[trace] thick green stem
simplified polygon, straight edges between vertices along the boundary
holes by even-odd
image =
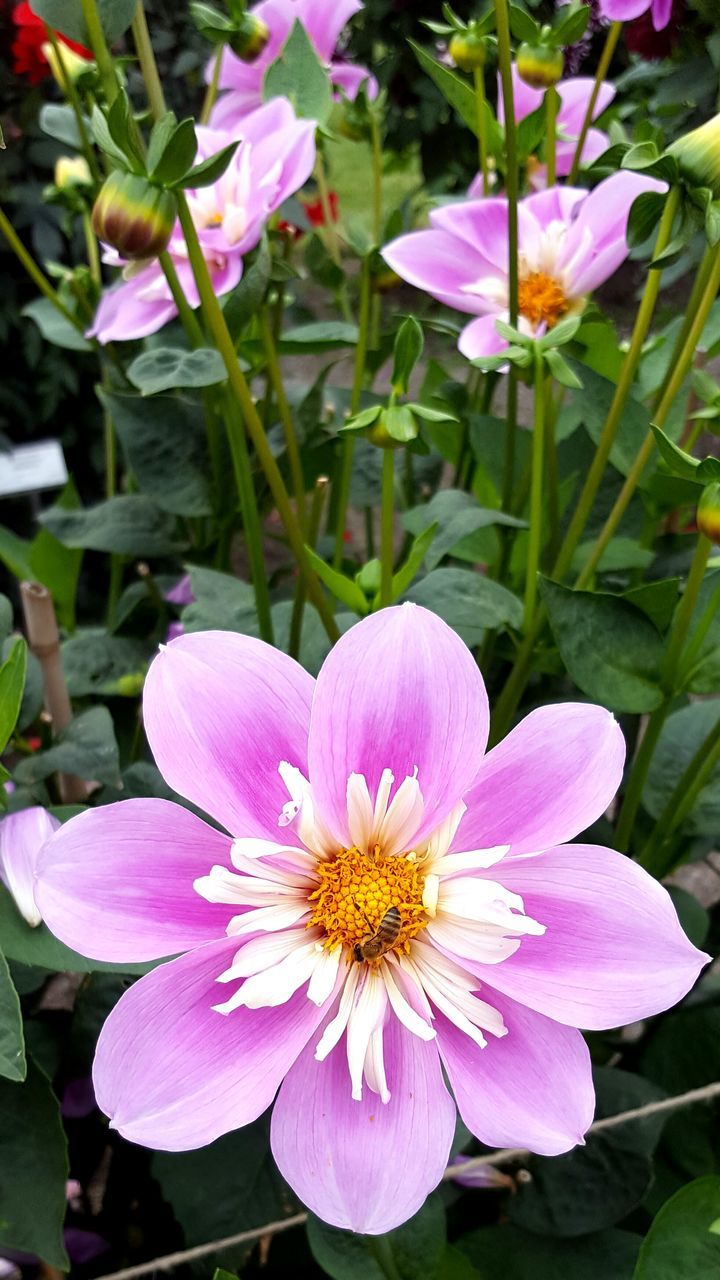
[[[83,17],[87,30],[91,48],[96,62],[107,104],[111,106],[119,90],[119,82],[115,67],[105,36],[96,0],[81,0]]]
[[[90,214],[85,212],[82,218],[82,223],[89,269],[94,284],[100,287],[102,282],[100,259],[97,241],[92,225]]]
[[[290,407],[285,390],[283,378],[267,310],[264,306],[259,315],[261,334],[270,383],[274,392],[283,429],[296,507],[301,528],[305,527],[306,516],[305,503],[305,486],[301,458]]]
[[[225,395],[225,420],[232,459],[255,599],[261,638],[272,645],[274,639],[268,586],[262,546],[263,534],[244,427],[237,402],[228,390]]]
[[[112,418],[109,408],[105,407],[103,412],[105,457],[105,488],[106,498],[111,499],[116,493],[116,472],[117,468],[116,451],[116,440]]]
[[[394,551],[394,498],[395,476],[395,457],[393,448],[388,448],[383,451],[381,495],[381,572],[380,601],[381,607],[388,607],[392,602],[392,586]]]
[[[300,650],[304,609],[307,595],[305,578],[299,573],[291,620],[288,650],[290,656],[298,659]],[[319,534],[325,500],[330,482],[328,476],[319,476],[316,481],[311,503],[307,534],[307,544],[315,551]]]
[[[701,533],[699,535],[684,592],[672,625],[661,669],[661,679],[666,690],[671,694],[675,691],[676,677],[682,653],[686,643],[698,597],[704,578],[712,547],[710,540]]]
[[[374,111],[371,111],[371,137],[373,188],[373,238],[375,247],[379,247],[382,242],[382,229],[383,225],[382,212],[382,142],[379,124]]]
[[[166,112],[166,107],[164,95],[155,59],[143,4],[142,0],[138,0],[132,24],[133,37],[152,115],[157,122]]]
[[[546,159],[546,183],[548,188],[554,186],[556,181],[557,122],[557,112],[558,96],[556,88],[552,87],[546,91],[545,98],[546,122],[546,141],[545,145]]]
[[[359,331],[355,357],[354,374],[350,405],[351,416],[356,414],[360,408],[364,377],[369,332],[371,289],[370,260],[367,256],[362,262],[360,288]],[[344,543],[344,536],[348,510],[354,450],[354,438],[352,433],[345,438],[337,481],[337,500],[335,512],[335,543],[333,559],[333,566],[339,569],[342,563]]]
[[[543,531],[543,473],[545,465],[545,445],[544,441],[546,392],[543,361],[541,355],[536,351],[534,373],[534,420],[532,450],[532,473],[530,503],[530,523],[528,540],[524,622],[525,629],[530,627],[534,616],[537,596],[537,582]]]
[[[593,89],[586,110],[585,115],[578,139],[571,169],[568,179],[568,185],[576,184],[583,152],[588,132],[593,120],[601,87],[609,69],[622,29],[622,22],[613,22],[608,31],[604,47],[598,64]]]
[[[671,838],[689,815],[702,789],[708,782],[720,761],[720,715],[717,722],[695,753],[675,785],[639,858],[639,864],[659,880],[674,869],[672,853],[668,856],[666,850]]]
[[[311,572],[306,556],[302,532],[292,509],[282,476],[268,443],[249,387],[238,361],[236,351],[221,308],[219,304],[186,199],[181,193],[178,198],[179,216],[205,319],[226,368],[231,389],[240,407],[245,425],[266,478],[294,555],[301,570],[308,575],[308,592],[319,613],[330,639],[335,642],[339,634],[332,611],[315,575]]]
[[[553,577],[559,580],[567,573],[575,551],[580,542],[601,483],[637,370],[655,309],[661,282],[661,270],[649,270],[642,298],[637,314],[630,343],[608,413],[599,438],[597,448],[553,571]],[[668,245],[679,202],[679,189],[675,188],[669,193],[658,229],[653,256],[657,257]]]
[[[218,95],[220,74],[222,65],[224,46],[219,45],[213,60],[213,69],[211,79],[208,84],[200,115],[200,123],[204,125],[208,123]]]
[[[663,426],[682,384],[692,365],[698,340],[701,335],[720,286],[720,249],[716,249],[714,260],[703,295],[661,401],[654,415],[654,422],[659,427]],[[606,547],[613,536],[638,485],[654,447],[654,435],[649,432],[630,471],[577,582],[576,587],[583,587],[590,581]]]
[[[484,196],[489,195],[490,189],[487,137],[487,115],[484,68],[474,68],[474,79],[476,110],[479,164]]]
[[[508,304],[510,325],[516,325],[518,318],[518,179],[517,138],[512,71],[512,51],[507,0],[494,0],[499,66],[502,88],[505,128],[505,142],[506,164],[505,182],[508,211]],[[503,491],[503,510],[510,510],[514,478],[515,446],[517,427],[517,371],[512,365],[508,375],[507,410],[507,426]]]

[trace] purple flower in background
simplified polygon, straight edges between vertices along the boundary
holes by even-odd
[[[35,872],[39,854],[43,846],[59,826],[59,822],[42,807],[31,807],[9,814],[0,820],[0,880],[4,883],[14,899],[18,909],[28,924],[34,927],[41,923],[42,917],[35,900],[34,891]]]
[[[175,586],[165,593],[165,600],[180,607],[193,603],[195,599],[192,589],[190,574],[185,574],[178,581]],[[184,634],[184,626],[180,620],[173,620],[168,624],[166,639],[167,643],[179,636]]]
[[[594,87],[594,79],[589,77],[576,77],[558,82],[556,88],[561,100],[557,115],[556,169],[559,176],[566,176],[571,171],[577,143]],[[513,64],[513,94],[517,122],[523,120],[542,105],[545,91],[535,89],[524,83]],[[598,129],[589,128],[583,147],[582,156],[583,167],[591,164],[611,145],[608,135]],[[611,103],[615,95],[615,87],[608,82],[602,81],[593,118],[599,117]],[[546,186],[545,167],[538,165],[528,173],[533,187],[537,188]],[[473,197],[482,195],[482,178],[479,174],[470,186],[468,194]],[[498,79],[498,120],[504,125],[504,111],[501,85]]]
[[[707,959],[686,940],[667,892],[627,857],[589,844],[564,844],[605,812],[623,775],[623,733],[607,710],[587,704],[557,704],[533,712],[498,746],[485,755],[489,714],[484,682],[467,647],[437,616],[411,604],[372,614],[340,638],[315,681],[289,657],[255,639],[223,631],[185,635],[162,650],[147,674],[143,720],[156,761],[169,785],[224,827],[208,826],[189,810],[160,799],[133,799],[84,812],[63,826],[44,851],[37,890],[43,915],[60,939],[98,959],[124,963],[187,953],[153,970],[123,995],[101,1032],[93,1071],[97,1102],[127,1140],[171,1151],[199,1147],[259,1116],[276,1098],[270,1140],[281,1173],[310,1208],[332,1224],[364,1233],[384,1233],[414,1214],[443,1173],[453,1140],[456,1104],[467,1127],[485,1143],[556,1154],[582,1141],[594,1108],[589,1052],[578,1028],[611,1028],[661,1011],[686,994]]]
[[[653,25],[656,31],[660,31],[669,23],[672,11],[672,0],[599,0],[601,14],[609,20],[625,22],[636,18],[650,11]]]
[[[186,195],[218,296],[235,288],[243,273],[243,257],[258,244],[267,221],[283,202],[303,186],[313,170],[315,158],[315,123],[297,118],[288,100],[278,97],[247,117],[233,135],[210,128],[198,127],[198,161],[214,154],[241,135],[241,141],[227,170],[214,186],[188,191]],[[157,331],[178,313],[160,264],[156,260],[147,265],[133,264],[125,269],[126,278],[102,296],[90,334],[102,342],[141,338]],[[190,306],[197,307],[199,300],[179,222],[167,248]],[[119,266],[124,262],[111,250],[105,260]]]
[[[529,335],[539,336],[568,314],[583,310],[587,295],[607,280],[628,256],[626,230],[630,206],[641,192],[664,189],[661,183],[635,173],[621,172],[606,179],[592,191],[558,186],[525,198],[519,204],[519,328]],[[508,344],[497,332],[496,320],[508,321],[508,256],[507,203],[503,197],[457,202],[431,211],[429,228],[398,237],[381,251],[386,262],[399,276],[450,307],[479,316],[463,329],[458,348],[469,359],[500,354]]]
[[[268,68],[278,57],[297,20],[301,23],[322,62],[326,64],[333,84],[353,100],[363,83],[367,81],[369,94],[374,97],[378,91],[378,84],[367,69],[337,57],[336,50],[342,31],[353,16],[363,9],[362,0],[264,0],[249,11],[266,23],[270,31],[270,38],[262,54],[252,63],[244,62],[227,48],[223,51],[219,82],[220,89],[229,91],[220,98],[213,111],[212,124],[231,130],[262,102],[264,77]],[[213,76],[212,62],[207,71],[208,81]]]

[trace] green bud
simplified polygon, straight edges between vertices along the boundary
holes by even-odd
[[[523,82],[536,89],[546,89],[554,86],[562,79],[564,67],[564,57],[562,49],[541,45],[533,45],[525,41],[519,48],[516,57],[516,65],[518,73]]]
[[[449,42],[448,51],[451,59],[458,68],[465,71],[473,71],[481,68],[485,65],[486,57],[486,46],[484,38],[470,30],[455,33]]]
[[[168,245],[177,218],[177,203],[174,194],[151,184],[146,177],[116,171],[109,175],[102,187],[93,208],[92,225],[98,238],[111,245],[125,258],[135,260],[157,257]]]
[[[699,530],[713,543],[720,545],[720,482],[716,481],[706,486],[701,496],[697,511],[697,525]]]
[[[675,158],[682,176],[694,187],[706,187],[711,190],[715,199],[720,198],[720,115],[716,115],[710,120],[689,133],[682,136],[667,148],[667,153]]]
[[[264,50],[270,38],[270,30],[267,24],[260,18],[250,13],[243,13],[236,23],[234,32],[229,39],[230,48],[241,60],[247,63],[252,63],[257,60]]]
[[[397,448],[414,440],[418,434],[418,428],[411,410],[406,406],[391,405],[382,411],[367,434],[367,439],[376,446],[385,449],[392,449]]]

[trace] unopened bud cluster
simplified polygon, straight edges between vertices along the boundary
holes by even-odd
[[[93,228],[98,238],[112,246],[126,259],[137,260],[156,257],[167,248],[177,217],[177,202],[173,193],[157,187],[143,176],[115,171],[106,180],[96,200],[92,216]]]

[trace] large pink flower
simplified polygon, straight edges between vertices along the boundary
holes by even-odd
[[[626,229],[631,204],[644,191],[664,189],[661,183],[633,172],[620,172],[603,181],[591,192],[569,187],[554,187],[521,200],[518,211],[520,296],[519,328],[529,335],[540,335],[566,315],[583,309],[587,295],[608,279],[628,256]],[[458,202],[435,209],[430,215],[430,228],[399,237],[382,250],[384,259],[399,276],[447,305],[478,316],[462,332],[458,347],[468,359],[500,354],[508,345],[496,330],[496,320],[508,320],[508,207],[504,197]]]
[[[204,127],[198,127],[198,161],[214,154],[241,136],[241,141],[227,170],[215,185],[186,192],[217,295],[221,295],[235,288],[242,276],[244,255],[257,245],[267,220],[288,197],[304,186],[313,169],[315,160],[315,122],[297,119],[289,101],[278,97],[247,116],[232,134]],[[161,329],[177,312],[167,281],[157,260],[139,270],[136,263],[125,269],[126,278],[102,296],[90,334],[103,343],[144,337]],[[199,306],[199,299],[179,222],[167,247],[189,305]],[[121,267],[125,265],[114,251],[107,252],[105,261]]]
[[[650,11],[654,28],[658,31],[666,27],[670,20],[672,9],[672,0],[599,0],[600,11],[603,17],[616,21],[626,22],[636,18]]]
[[[249,11],[266,23],[270,31],[270,38],[262,54],[252,63],[244,62],[226,48],[223,55],[219,81],[219,88],[229,91],[220,98],[213,112],[212,122],[219,127],[231,129],[250,111],[254,110],[263,101],[263,82],[268,67],[276,60],[296,21],[303,26],[321,61],[326,64],[333,84],[354,99],[363,82],[367,82],[370,94],[374,97],[378,90],[377,82],[367,69],[335,57],[340,34],[351,18],[363,8],[362,0],[263,0]],[[207,79],[213,76],[213,63],[207,69]]]
[[[33,806],[7,815],[0,820],[0,878],[13,897],[19,911],[29,925],[34,927],[40,924],[42,918],[34,897],[35,873],[40,851],[59,826],[59,822],[42,807]]]
[[[560,100],[557,117],[556,171],[560,177],[570,174],[577,144],[595,82],[593,77],[572,77],[558,83],[556,87]],[[538,109],[543,104],[544,90],[533,89],[522,80],[514,63],[512,69],[514,103],[516,120],[521,121]],[[610,145],[608,134],[591,127],[587,133],[582,152],[582,166],[590,166]],[[610,82],[601,82],[593,119],[599,117],[615,98],[615,88]],[[538,165],[529,172],[531,185],[536,189],[545,186],[545,167]],[[482,175],[477,175],[467,192],[471,196],[483,195]],[[504,124],[504,108],[501,84],[498,76],[498,98],[497,109],[499,122]]]
[[[144,977],[123,996],[101,1031],[93,1073],[98,1103],[128,1140],[170,1151],[198,1147],[259,1116],[276,1098],[270,1141],[280,1170],[307,1206],[332,1224],[365,1233],[384,1233],[412,1215],[441,1177],[452,1144],[456,1104],[467,1126],[484,1142],[558,1154],[582,1141],[594,1108],[589,1054],[578,1028],[610,1028],[667,1009],[687,992],[707,959],[686,940],[667,892],[629,859],[602,847],[566,843],[604,813],[621,779],[625,750],[621,731],[609,712],[588,704],[561,704],[535,711],[487,755],[488,705],[483,681],[468,648],[437,616],[406,604],[365,618],[338,641],[315,681],[290,658],[257,640],[226,632],[191,633],[168,644],[149,669],[144,700],[145,727],[156,761],[168,783],[225,829],[207,825],[188,810],[160,799],[135,799],[88,811],[67,823],[44,849],[37,894],[44,919],[64,942],[100,960],[135,961],[188,952]],[[370,963],[354,954],[394,907],[399,916],[386,953]]]

